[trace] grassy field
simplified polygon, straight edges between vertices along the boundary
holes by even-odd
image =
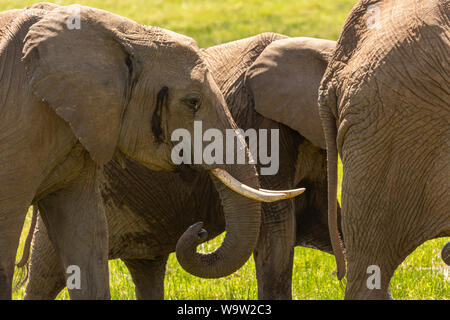
[[[342,24],[347,14],[356,1],[352,0],[297,0],[293,1],[285,0],[245,0],[134,0],[130,1],[108,0],[81,0],[79,1],[52,1],[58,4],[66,4],[77,3],[99,8],[128,17],[142,24],[158,26],[190,36],[196,39],[200,46],[209,46],[250,36],[263,32],[269,31],[281,33],[292,36],[307,36],[337,39]],[[23,7],[39,1],[7,0],[0,0],[0,10]]]
[[[53,1],[59,4],[79,3],[107,10],[125,16],[143,24],[160,26],[195,38],[201,47],[205,47],[254,35],[262,32],[271,31],[293,36],[306,36],[337,40],[342,25],[355,0],[248,0],[244,1],[234,0],[137,0],[131,1],[94,0],[90,1]],[[440,258],[440,250],[449,238],[429,241],[420,247],[404,261],[395,274],[391,284],[392,295],[397,299],[450,299],[449,270]],[[257,299],[257,291],[253,258],[236,273],[226,278],[215,280],[205,280],[191,276],[182,270],[172,254],[167,265],[165,299]],[[343,285],[338,282],[332,273],[335,268],[334,258],[330,255],[311,249],[297,247],[295,251],[293,286],[293,299],[342,299],[344,294]],[[111,294],[113,299],[135,299],[134,287],[127,269],[120,260],[110,261]],[[37,1],[7,0],[0,0],[0,10],[24,7]],[[203,250],[210,251],[220,242],[221,236],[203,246]],[[30,217],[28,216],[18,254],[20,256]],[[24,292],[23,288],[14,294],[14,299],[22,299]],[[66,289],[59,295],[58,299],[69,299]]]

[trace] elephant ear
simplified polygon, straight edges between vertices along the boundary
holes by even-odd
[[[31,27],[24,41],[23,58],[27,71],[29,82],[36,97],[55,111],[57,115],[69,123],[74,133],[83,146],[87,149],[94,161],[101,165],[109,161],[114,154],[119,138],[122,114],[129,98],[133,63],[125,40],[120,37],[120,33],[116,27],[124,23],[130,23],[130,20],[100,10],[76,5],[58,8],[48,13],[38,22]]]
[[[330,56],[335,47],[336,42],[327,40],[308,38],[290,38],[276,41],[270,44],[247,71],[245,80],[253,95],[256,111],[265,117],[286,125],[295,130],[318,147],[325,149],[326,145],[318,110],[318,89]]]

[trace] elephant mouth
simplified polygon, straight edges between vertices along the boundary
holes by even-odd
[[[253,200],[264,202],[273,202],[281,200],[295,197],[301,194],[305,191],[305,188],[294,189],[290,190],[282,190],[278,191],[262,189],[256,189],[248,186],[242,183],[233,177],[226,171],[224,169],[216,168],[210,170],[211,174],[215,176],[221,182],[232,190],[240,194],[245,197],[249,198]]]

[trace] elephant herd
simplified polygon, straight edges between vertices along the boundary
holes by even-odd
[[[54,299],[66,285],[68,267],[75,265],[80,268],[80,287],[68,289],[71,299],[109,299],[108,259],[122,259],[132,275],[137,299],[163,299],[165,267],[169,254],[175,252],[181,267],[196,276],[215,279],[235,272],[254,254],[259,299],[291,299],[294,246],[310,247],[335,255],[338,280],[347,275],[345,299],[390,299],[389,282],[396,269],[411,252],[428,239],[450,236],[449,162],[450,120],[450,3],[442,0],[423,1],[359,0],[346,19],[338,41],[265,33],[208,48],[199,48],[193,39],[161,28],[143,25],[103,10],[78,5],[66,6],[44,3],[0,13],[0,299],[11,299],[17,247],[27,210],[33,204],[33,223],[25,245],[30,251],[25,299]],[[172,158],[174,144],[170,135],[179,128],[193,134],[199,121],[205,129],[236,132],[237,149],[243,150],[248,161],[253,157],[248,138],[237,129],[278,131],[278,142],[271,138],[272,152],[278,151],[278,172],[268,175],[262,174],[263,162],[175,164]],[[196,246],[226,231],[225,239],[213,253],[198,253]],[[375,288],[367,286],[368,268],[375,266],[380,273],[380,284]],[[337,200],[337,173],[338,155],[343,165],[341,208]],[[450,243],[442,249],[442,259],[450,266]],[[79,18],[75,27],[67,22]],[[189,150],[188,158],[196,156]]]

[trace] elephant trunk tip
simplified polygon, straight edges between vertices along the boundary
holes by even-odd
[[[207,240],[208,236],[208,234],[207,230],[203,229],[203,222],[197,222],[189,227],[183,234],[180,238],[177,243],[177,252],[179,248],[180,249],[192,246],[196,246],[202,243]]]
[[[197,238],[197,244],[200,244],[207,240],[208,236],[208,234],[207,230],[203,229],[204,222],[197,222],[188,228],[183,236],[188,237],[192,237],[190,238],[195,239],[196,236]]]
[[[176,256],[179,263],[183,269],[195,276],[206,278],[218,278],[222,276],[212,273],[206,269],[199,267],[202,263],[202,257],[207,255],[197,252],[197,246],[208,240],[208,234],[207,230],[203,229],[203,222],[197,222],[189,227],[178,240],[176,247]]]

